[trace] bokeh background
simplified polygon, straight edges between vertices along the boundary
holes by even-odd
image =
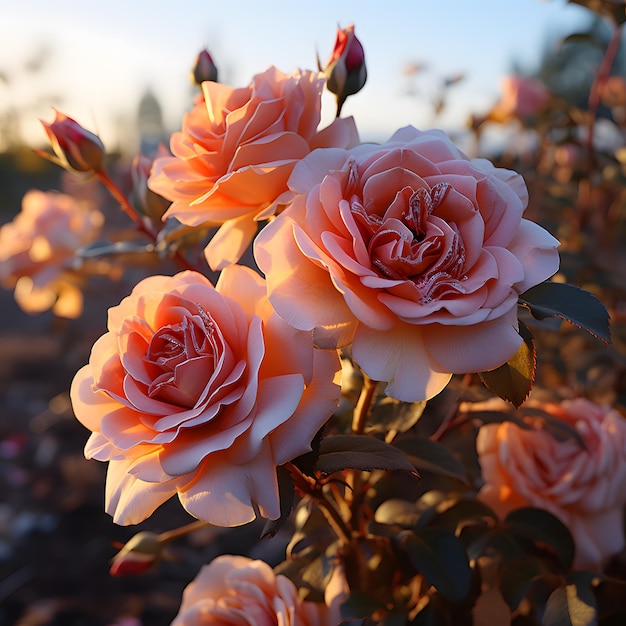
[[[620,107],[599,104],[595,140],[602,157],[586,162],[584,132],[589,90],[611,35],[611,26],[584,7],[561,0],[437,0],[385,0],[293,2],[241,0],[237,2],[121,0],[93,3],[76,0],[0,0],[0,225],[14,218],[28,189],[60,189],[67,185],[60,170],[32,152],[45,146],[45,134],[38,120],[52,121],[56,107],[102,137],[123,182],[129,160],[140,148],[151,150],[178,128],[198,89],[189,78],[197,53],[207,47],[218,66],[221,81],[241,87],[272,63],[284,71],[315,68],[317,54],[324,65],[332,49],[337,27],[353,23],[365,49],[368,79],[363,91],[347,100],[342,115],[354,115],[363,140],[384,141],[402,125],[445,128],[470,156],[483,156],[524,173],[531,192],[531,215],[563,240],[563,277],[601,296],[613,314],[616,349],[609,353],[575,331],[548,346],[542,383],[572,385],[598,401],[626,405],[626,365],[623,352],[626,293],[624,162],[626,89]],[[128,267],[117,281],[92,281],[86,291],[86,313],[78,320],[59,320],[49,312],[31,318],[19,310],[10,291],[0,289],[0,626],[87,625],[148,626],[169,624],[178,609],[180,594],[202,563],[222,552],[252,554],[276,563],[281,557],[281,537],[257,545],[258,525],[235,532],[206,530],[177,545],[175,559],[143,577],[118,579],[108,576],[109,561],[116,551],[111,542],[125,543],[138,529],[116,527],[102,510],[105,464],[84,461],[82,449],[88,434],[72,417],[67,391],[75,371],[86,362],[92,344],[106,329],[106,308],[117,303],[151,267]],[[534,124],[515,118],[484,122],[502,95],[502,78],[513,74],[540,79],[557,100],[559,116]],[[169,502],[139,528],[160,532],[191,521],[176,502]],[[622,42],[611,73],[626,78],[626,48]],[[333,96],[324,95],[324,123],[334,116]],[[549,134],[556,120],[565,120],[561,135]],[[116,215],[115,203],[102,201]]]

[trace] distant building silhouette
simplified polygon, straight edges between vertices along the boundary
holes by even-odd
[[[139,104],[137,120],[137,128],[139,133],[140,145],[140,151],[147,156],[151,156],[156,152],[157,148],[160,143],[167,143],[167,133],[164,126],[161,106],[153,92],[148,88],[142,96]]]

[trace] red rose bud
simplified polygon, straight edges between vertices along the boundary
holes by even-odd
[[[113,559],[110,571],[111,576],[117,576],[136,575],[141,574],[149,570],[159,562],[163,555],[163,544],[159,539],[158,535],[150,532],[140,532],[132,537],[123,547]]]
[[[343,104],[348,96],[356,93],[365,85],[367,74],[363,46],[354,34],[354,24],[344,29],[338,28],[334,49],[323,71],[326,76],[328,89],[337,96],[337,117],[339,117]]]
[[[217,82],[218,78],[218,71],[209,52],[205,49],[198,54],[192,73],[192,77],[195,83],[199,85],[205,81],[212,81]]]
[[[86,172],[97,171],[101,169],[105,153],[104,145],[98,136],[85,129],[73,119],[60,112],[56,111],[56,119],[50,124],[42,123],[47,134],[53,150],[57,158],[51,157],[45,153],[39,152],[38,153],[71,171]]]

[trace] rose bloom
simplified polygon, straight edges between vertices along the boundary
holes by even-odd
[[[339,623],[341,619],[338,608],[329,608],[325,605],[301,600],[293,582],[284,575],[276,575],[267,563],[241,556],[224,555],[216,558],[208,565],[204,566],[196,577],[184,590],[181,607],[171,626],[201,626],[235,624],[242,626],[331,626]]]
[[[83,297],[73,273],[76,249],[97,239],[103,222],[103,215],[88,202],[80,202],[68,195],[52,191],[47,192],[32,190],[24,194],[21,211],[12,221],[0,227],[0,283],[7,288],[15,288],[14,295],[19,306],[27,313],[36,314],[51,309],[56,315],[72,318],[78,317],[82,311]]]
[[[484,483],[477,497],[503,518],[512,510],[527,506],[544,509],[559,518],[569,529],[576,543],[575,569],[599,570],[605,565],[609,557],[624,548],[623,508],[626,503],[626,420],[614,410],[596,405],[584,399],[542,404],[538,407],[577,429],[585,445],[584,449],[572,438],[560,441],[544,429],[537,417],[527,415],[522,418],[536,428],[524,430],[511,422],[483,425],[479,431],[476,445]]]
[[[517,318],[517,295],[554,274],[558,267],[557,241],[546,230],[522,218],[528,196],[522,177],[482,159],[468,160],[442,131],[421,132],[409,126],[398,131],[385,145],[363,145],[349,151],[333,149],[315,151],[295,167],[289,185],[296,195],[291,205],[260,233],[254,246],[258,266],[266,273],[270,300],[280,315],[297,328],[314,331],[314,339],[320,347],[331,348],[352,344],[352,355],[365,373],[374,380],[388,381],[387,395],[408,402],[431,398],[444,388],[452,374],[490,370],[506,362],[521,346]]]
[[[270,308],[263,279],[250,269],[235,265],[223,271],[216,287],[197,272],[182,272],[173,277],[153,276],[142,280],[119,305],[109,310],[108,332],[95,343],[88,365],[78,372],[71,387],[71,398],[76,417],[93,432],[85,448],[85,456],[109,462],[106,487],[106,509],[120,525],[138,523],[150,515],[161,503],[177,493],[186,511],[215,525],[235,526],[255,519],[254,505],[265,518],[276,519],[280,514],[276,467],[310,450],[311,439],[337,407],[339,388],[332,379],[340,368],[337,354],[313,349],[311,334],[292,329]]]
[[[210,81],[202,83],[204,98],[198,99],[193,110],[184,116],[182,130],[172,135],[170,146],[174,156],[156,159],[149,183],[151,189],[173,203],[164,218],[174,217],[188,226],[220,226],[204,252],[211,269],[218,270],[239,260],[257,231],[257,221],[265,219],[275,212],[280,195],[287,191],[287,180],[296,162],[315,148],[329,146],[350,147],[359,142],[353,118],[337,119],[325,129],[317,133],[321,108],[321,94],[324,84],[323,75],[307,71],[284,74],[273,66],[263,73],[256,75],[248,87],[236,88]]]
[[[515,118],[524,119],[538,114],[547,103],[550,97],[550,93],[547,87],[540,80],[519,76],[507,76],[502,81],[502,95],[500,101],[496,104],[488,115],[488,119],[498,122],[505,122]]]

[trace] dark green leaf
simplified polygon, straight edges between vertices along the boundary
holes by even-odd
[[[521,602],[526,596],[534,581],[546,571],[546,567],[540,559],[529,557],[506,561],[500,577],[500,590],[505,601],[509,606],[512,611],[516,610]]]
[[[453,602],[459,603],[463,602],[471,590],[472,574],[464,547],[458,538],[450,532],[439,528],[420,529],[417,533],[406,531],[399,534],[399,543],[406,551],[415,569],[444,597]]]
[[[375,611],[384,608],[384,604],[369,594],[361,592],[350,592],[349,597],[341,604],[341,615],[343,619],[367,618]]]
[[[356,469],[364,471],[371,471],[375,469],[398,471],[406,471],[416,475],[414,466],[403,451],[373,437],[362,435],[335,435],[323,439],[320,444],[319,456],[316,463],[316,469],[323,474],[329,474],[346,469]]]
[[[396,447],[406,452],[414,466],[419,470],[431,472],[457,479],[466,483],[468,482],[466,471],[464,465],[443,445],[435,441],[426,438],[414,437],[399,440],[396,444]]]
[[[572,425],[563,421],[563,420],[539,409],[531,407],[524,408],[524,415],[529,416],[535,416],[540,417],[543,423],[542,429],[547,432],[558,441],[565,441],[573,439],[581,448],[585,449],[586,445],[579,431]]]
[[[513,533],[539,544],[555,553],[564,569],[569,570],[573,561],[575,549],[575,544],[567,527],[557,518],[549,512],[535,508],[528,507],[511,511],[504,520],[505,526],[510,529]]]
[[[552,282],[544,282],[528,290],[519,296],[519,303],[528,309],[536,319],[541,320],[551,317],[559,317],[586,331],[607,344],[611,343],[608,312],[602,303],[591,293],[578,287],[568,284]]]
[[[369,433],[386,433],[390,431],[395,431],[399,433],[403,433],[407,431],[418,422],[426,406],[426,402],[420,402],[410,403],[400,402],[392,398],[385,397],[375,406],[367,420],[366,425],[366,431]]]
[[[486,505],[478,500],[472,499],[468,499],[459,501],[437,516],[435,524],[440,527],[446,527],[457,535],[457,530],[465,526],[470,522],[477,522],[484,521],[491,526],[497,522],[498,518],[494,511]]]
[[[526,430],[533,430],[532,426],[521,419],[513,412],[499,411],[476,411],[470,413],[472,419],[479,420],[482,424],[499,423],[503,423],[509,421],[513,423],[520,428]]]
[[[590,32],[583,32],[579,33],[573,33],[567,36],[561,41],[561,46],[569,43],[574,44],[588,44],[600,49],[604,50],[605,46],[605,42],[601,41],[597,36]]]
[[[598,622],[593,593],[588,589],[580,589],[574,584],[568,584],[555,589],[549,596],[541,622],[542,626],[596,626]]]
[[[532,334],[520,321],[519,330],[523,340],[517,352],[504,364],[496,369],[479,373],[479,376],[484,385],[501,398],[512,403],[517,408],[525,401],[530,392],[535,378],[536,360],[536,351]]]
[[[397,525],[406,528],[412,528],[418,525],[420,517],[420,512],[418,508],[417,503],[399,499],[392,498],[383,502],[376,510],[374,518],[376,523],[388,525]]]

